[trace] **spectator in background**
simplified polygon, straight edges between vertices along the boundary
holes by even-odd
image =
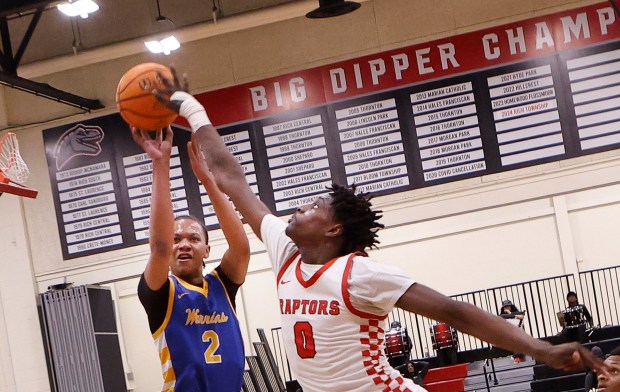
[[[504,318],[508,322],[520,328],[523,328],[523,322],[525,315],[525,311],[521,311],[513,304],[511,300],[506,299],[502,303],[502,307],[500,311],[500,317]],[[522,353],[513,353],[513,359],[515,363],[524,362],[525,360],[525,355]]]
[[[568,309],[575,309],[578,317],[577,320],[578,323],[583,324],[588,323],[590,327],[594,327],[593,319],[588,309],[585,304],[580,304],[576,292],[570,291],[567,295]]]
[[[563,328],[561,334],[567,342],[576,341],[583,343],[587,340],[586,333],[587,324],[591,329],[594,325],[593,319],[588,309],[584,304],[580,304],[576,293],[572,291],[567,293],[566,299],[568,303],[568,307],[562,311],[563,315],[563,319],[561,319],[561,325]]]
[[[588,369],[585,380],[585,392],[596,392],[598,385],[596,373],[592,369]],[[602,349],[597,346],[593,346],[591,349],[592,354],[596,357],[604,359],[604,355]]]
[[[413,380],[415,384],[422,386],[423,385],[423,381],[428,372],[429,367],[429,363],[425,361],[415,361],[411,360],[407,362],[404,372],[397,366],[397,370],[400,370],[403,375],[408,378]],[[404,367],[406,365],[400,365]]]

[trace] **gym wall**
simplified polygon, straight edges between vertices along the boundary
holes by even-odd
[[[315,1],[302,1],[241,16],[222,19],[218,24],[181,31],[182,48],[167,58],[146,54],[141,41],[121,44],[72,57],[23,66],[20,76],[36,79],[83,96],[99,98],[107,108],[89,116],[72,108],[4,87],[0,91],[0,124],[14,126],[28,123],[17,131],[23,156],[32,171],[30,185],[40,190],[37,200],[18,199],[8,194],[0,197],[1,222],[0,258],[7,264],[0,278],[0,365],[0,387],[0,391],[49,391],[45,361],[35,304],[36,294],[47,290],[48,286],[65,280],[79,284],[103,283],[112,287],[117,307],[119,332],[128,384],[138,391],[153,391],[161,387],[159,361],[148,330],[147,320],[136,296],[136,284],[148,257],[148,244],[135,247],[63,261],[41,130],[116,112],[113,93],[120,77],[130,66],[147,61],[174,63],[178,69],[189,73],[193,93],[200,93],[366,55],[600,2],[595,1],[427,0],[362,0],[362,7],[354,13],[331,20],[308,20],[302,16],[317,5]],[[398,265],[416,279],[448,295],[539,278],[617,265],[620,251],[614,224],[620,217],[620,150],[611,151],[375,198],[375,205],[383,210],[386,229],[381,232],[381,248],[370,253],[382,263]],[[256,329],[280,326],[274,277],[262,245],[249,230],[253,252],[249,274],[236,302],[248,353],[252,350],[249,342],[257,340]],[[220,230],[211,233],[212,260],[217,260],[227,248]]]

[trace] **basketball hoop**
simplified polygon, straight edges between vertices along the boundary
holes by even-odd
[[[35,198],[39,192],[23,184],[27,180],[30,173],[26,164],[20,155],[17,137],[14,133],[8,132],[0,141],[0,195],[5,192],[31,198]]]

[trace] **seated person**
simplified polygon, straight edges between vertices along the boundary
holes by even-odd
[[[510,323],[518,327],[523,327],[523,322],[525,315],[525,311],[521,311],[509,300],[504,300],[502,303],[502,307],[500,311],[500,316],[505,319]]]
[[[385,347],[386,355],[391,366],[395,368],[406,363],[409,359],[412,346],[412,342],[407,332],[406,327],[402,327],[400,321],[393,321],[390,326],[390,330],[385,333]]]
[[[523,328],[523,322],[525,315],[525,311],[521,311],[513,304],[511,300],[506,299],[502,303],[502,307],[500,311],[500,317],[504,318],[508,322],[520,328]],[[522,353],[513,353],[513,359],[515,363],[524,362],[525,360],[525,355]]]
[[[413,380],[415,384],[422,386],[424,378],[428,372],[429,367],[429,363],[425,361],[416,361],[410,360],[405,364],[401,365],[397,368],[405,377]]]
[[[620,346],[619,346],[612,350],[608,357],[605,359],[605,363],[608,367],[608,371],[599,372],[597,376],[598,386],[598,391],[613,392],[620,392]]]
[[[587,307],[583,304],[579,304],[577,294],[571,290],[567,295],[566,300],[567,298],[568,306],[563,312],[565,313],[565,325],[562,327],[572,327],[583,324],[589,324],[590,327],[594,327],[593,319]]]
[[[586,341],[586,323],[591,327],[594,327],[593,319],[588,309],[584,304],[579,304],[577,294],[571,290],[566,297],[569,306],[561,312],[564,316],[560,319],[560,323],[563,328],[561,334],[566,341],[578,341],[582,343]]]

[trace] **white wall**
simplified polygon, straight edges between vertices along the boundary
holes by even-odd
[[[0,210],[2,214],[0,229],[0,259],[3,264],[3,271],[0,277],[0,365],[3,369],[0,373],[0,391],[24,391],[41,392],[50,390],[36,302],[37,298],[29,250],[29,243],[22,213],[22,200],[14,195],[4,194],[0,198]]]
[[[370,253],[381,262],[398,265],[415,278],[449,295],[495,286],[620,264],[616,224],[620,215],[620,150],[376,198],[375,205],[384,210],[386,229],[380,233],[381,249]],[[45,291],[49,285],[67,280],[78,284],[109,283],[116,294],[125,369],[135,379],[129,384],[137,391],[159,391],[161,382],[158,357],[153,347],[145,315],[135,293],[136,282],[148,258],[147,245],[66,261],[62,261],[41,131],[46,128],[114,112],[113,87],[124,70],[141,61],[163,61],[143,53],[141,42],[130,42],[102,50],[24,67],[22,77],[39,77],[57,87],[87,96],[101,98],[107,108],[92,116],[64,106],[3,87],[0,102],[0,124],[17,125],[42,121],[46,123],[23,126],[17,131],[24,157],[32,170],[31,184],[41,192],[37,200],[25,200],[9,195],[0,196],[0,260],[6,264],[0,279],[0,392],[49,390],[35,303],[37,293]],[[336,23],[308,21],[302,15],[317,2],[306,0],[224,21],[212,28],[197,28],[181,31],[182,36],[191,40],[172,61],[189,72],[197,92],[354,57],[577,6],[591,4],[596,1],[570,1],[448,0],[432,3],[425,0],[364,0],[362,9]],[[251,341],[257,340],[256,328],[270,329],[280,325],[274,277],[260,241],[250,234],[253,253],[248,277],[236,301],[247,353],[251,353]],[[216,263],[226,247],[220,231],[212,232],[212,260]]]

